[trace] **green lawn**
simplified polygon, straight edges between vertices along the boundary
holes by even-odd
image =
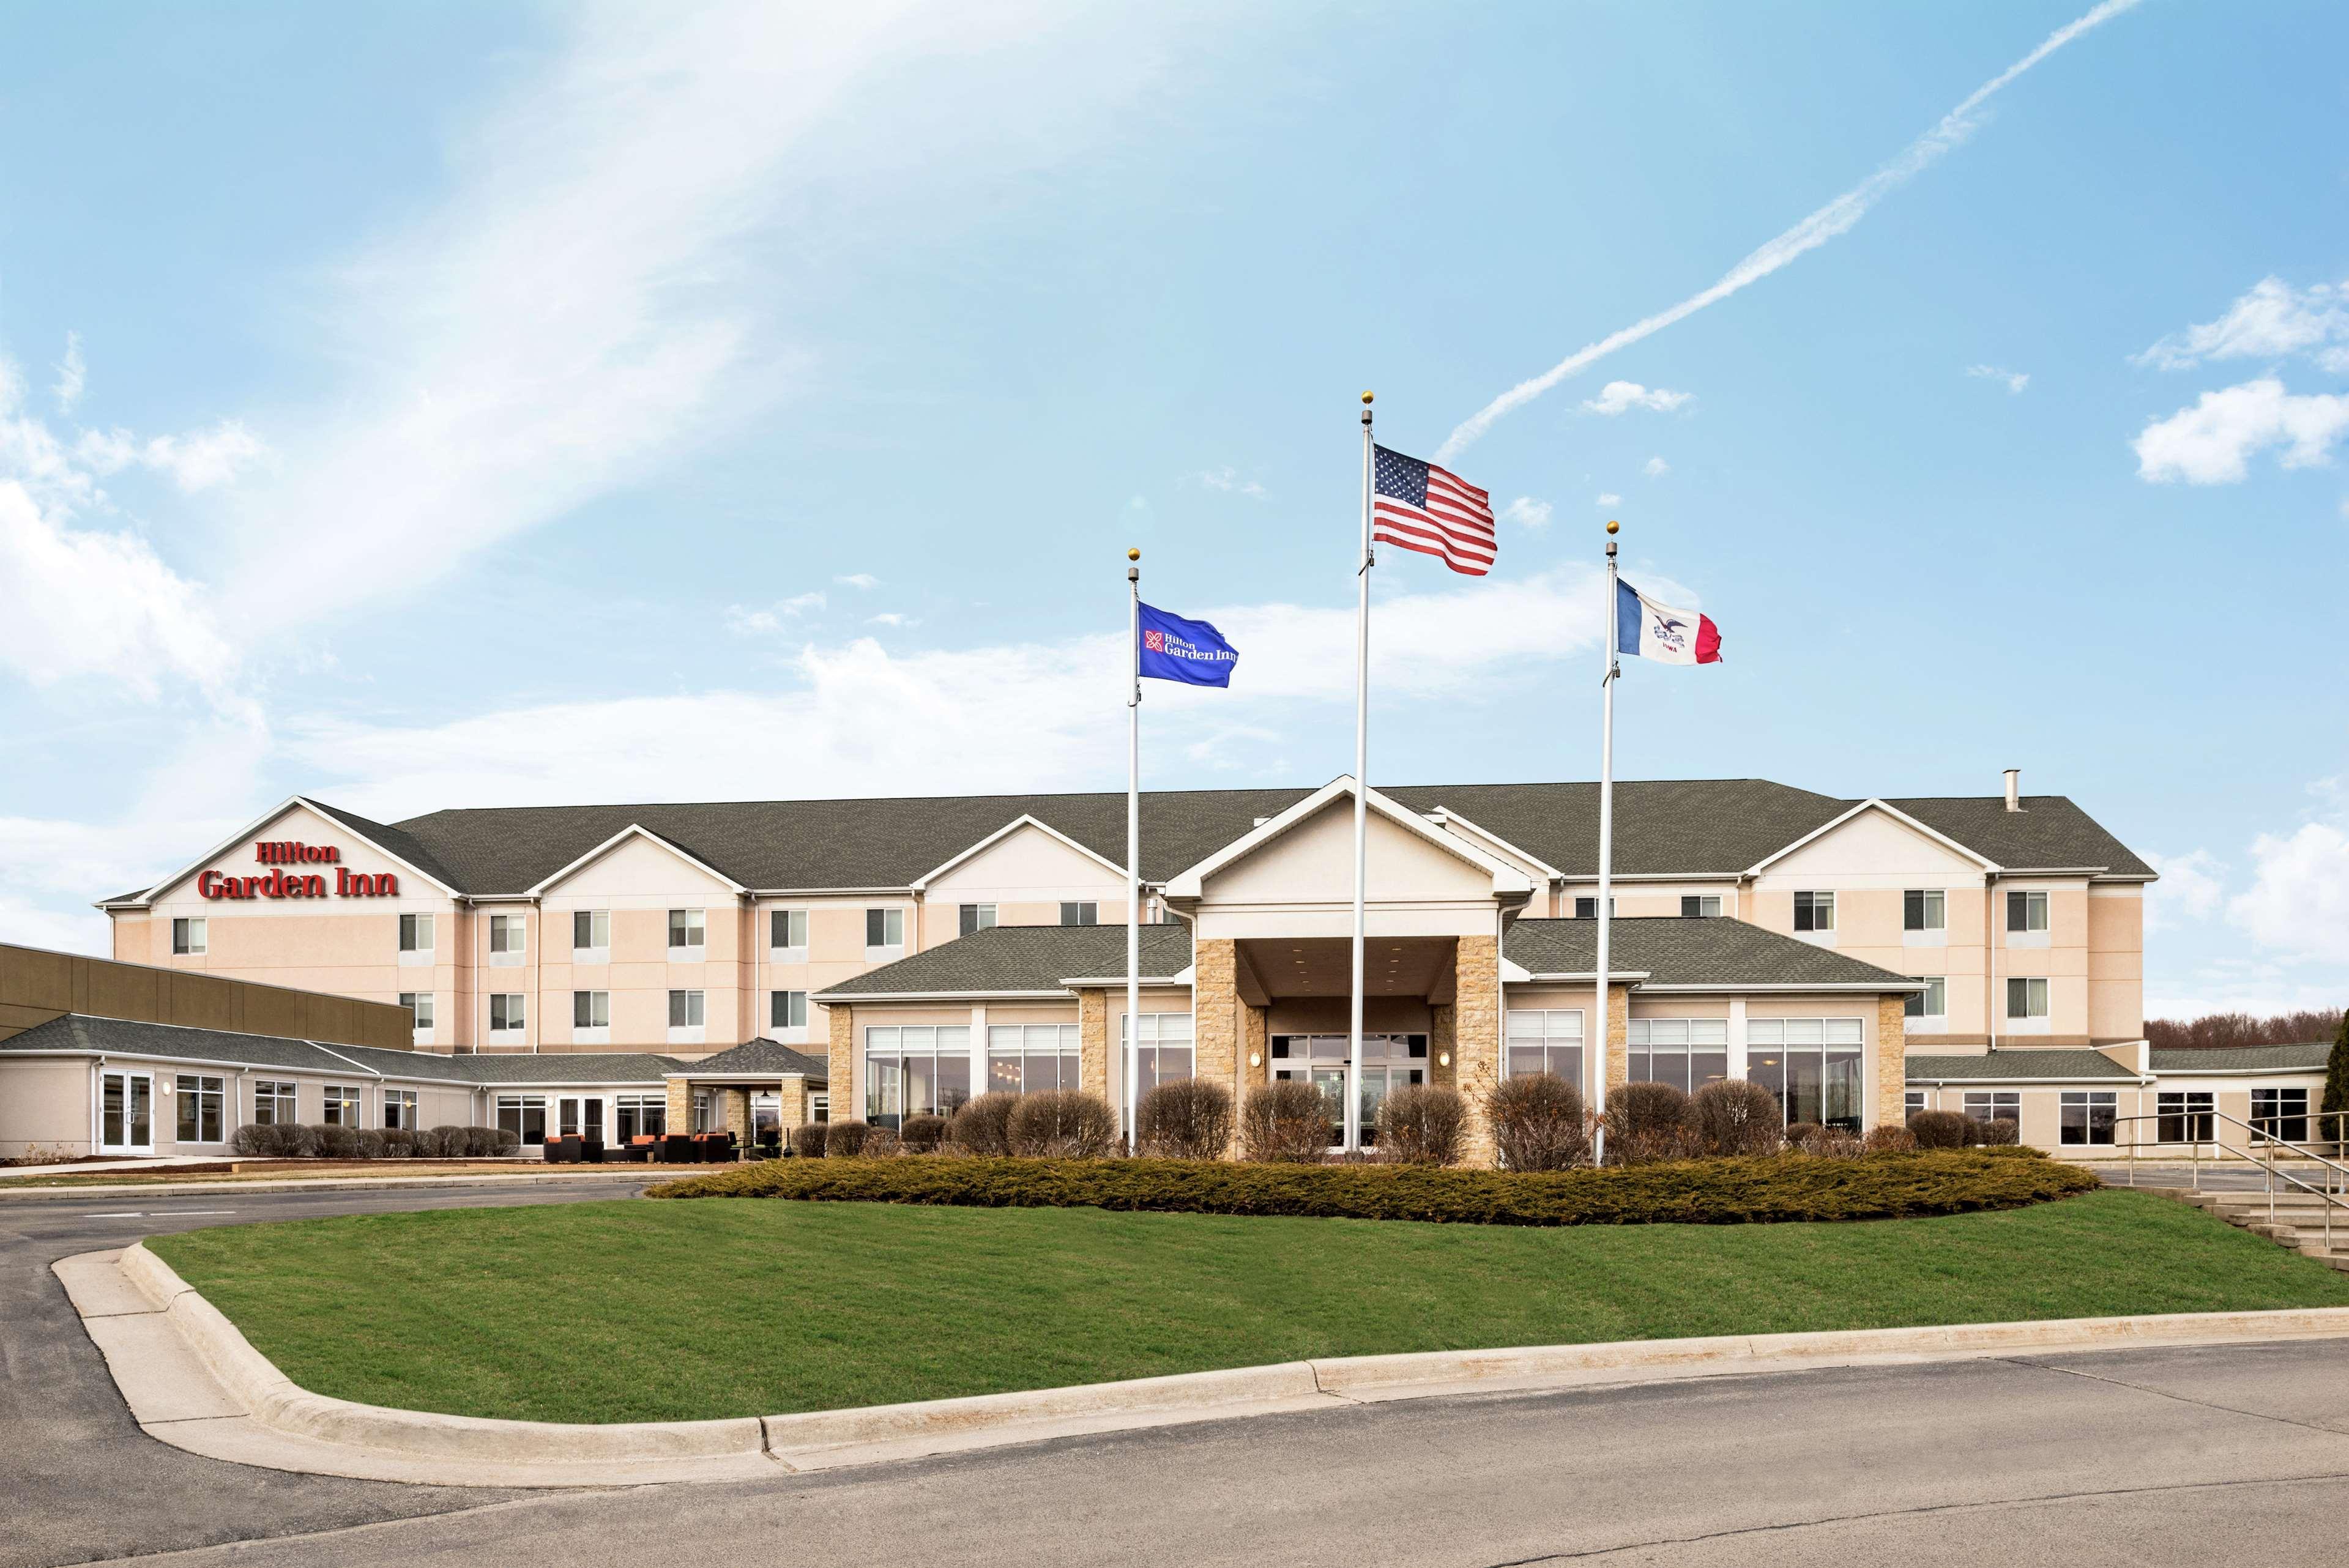
[[[728,1200],[635,1202],[341,1218],[191,1232],[150,1243],[303,1387],[357,1401],[486,1417],[603,1422],[777,1413],[1057,1386],[1329,1356],[1710,1335],[2147,1313],[2349,1305],[2349,1279],[2173,1201],[2110,1190],[2012,1212],[1862,1223],[1528,1228],[1355,1221]]]

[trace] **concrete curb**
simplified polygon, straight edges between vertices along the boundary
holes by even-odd
[[[258,1178],[247,1181],[226,1178],[188,1182],[100,1185],[15,1190],[0,1187],[0,1202],[70,1201],[90,1198],[161,1197],[351,1191],[392,1191],[432,1188],[544,1185],[634,1180],[647,1184],[677,1178],[667,1175],[630,1175],[624,1167],[596,1175],[559,1175],[530,1173],[370,1178]]]
[[[2349,1307],[2140,1316],[1669,1340],[1323,1359],[1078,1387],[832,1411],[708,1421],[600,1426],[497,1420],[385,1408],[318,1396],[295,1385],[221,1313],[140,1243],[116,1253],[90,1253],[56,1264],[146,1431],[162,1440],[214,1457],[273,1468],[429,1484],[585,1487],[672,1480],[711,1480],[869,1463],[1084,1434],[1462,1393],[1531,1390],[2030,1353],[2349,1337]],[[149,1321],[169,1326],[171,1345],[117,1352],[134,1294]],[[162,1387],[161,1361],[191,1351],[210,1388]],[[150,1419],[146,1408],[170,1407],[227,1412],[198,1418]]]

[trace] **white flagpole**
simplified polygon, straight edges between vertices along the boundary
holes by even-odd
[[[1373,483],[1372,392],[1362,393],[1363,475],[1361,549],[1358,569],[1357,725],[1354,779],[1354,883],[1352,910],[1349,1067],[1343,1109],[1343,1148],[1350,1151],[1361,1148],[1360,1102],[1362,1076],[1365,968],[1366,808],[1367,780],[1367,666],[1369,645],[1369,572],[1375,562],[1371,542]]]
[[[1599,837],[1596,919],[1597,1072],[1591,1103],[1599,1120],[1595,1136],[1596,1155],[1603,1162],[1611,1010],[1609,984],[1610,954],[1612,738],[1613,692],[1620,672],[1618,658],[1618,602],[1617,522],[1609,521],[1606,548],[1607,570],[1599,813]]]
[[[1126,1007],[1124,1026],[1124,1128],[1129,1153],[1138,1153],[1136,1129],[1139,1015],[1138,1005],[1140,900],[1138,810],[1139,702],[1139,587],[1138,549],[1130,549],[1127,574],[1130,590],[1129,627],[1129,786],[1127,804],[1129,915],[1126,945]]]

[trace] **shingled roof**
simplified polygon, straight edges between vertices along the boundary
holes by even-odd
[[[151,1057],[286,1070],[348,1078],[357,1070],[400,1079],[479,1086],[595,1085],[612,1083],[657,1083],[685,1065],[676,1058],[647,1053],[517,1053],[452,1056],[343,1045],[326,1046],[302,1039],[67,1013],[0,1042],[0,1053],[67,1053]]]
[[[979,931],[844,981],[814,995],[819,1002],[892,995],[1034,994],[1060,990],[1064,979],[1122,976],[1125,969],[1124,925],[1084,927],[999,926]],[[1192,956],[1190,927],[1178,924],[1151,924],[1140,928],[1141,974],[1144,980],[1168,980],[1190,966]]]
[[[1612,921],[1609,966],[1612,975],[1644,974],[1648,985],[1809,985],[1909,990],[1920,985],[1911,978],[1735,918],[1618,917]],[[1536,975],[1595,974],[1597,921],[1521,918],[1508,929],[1504,955]]]
[[[670,1075],[695,1078],[750,1075],[771,1077],[799,1076],[819,1084],[828,1081],[829,1064],[826,1058],[791,1047],[763,1036],[689,1064],[671,1067]]]
[[[2095,1050],[2077,1048],[2012,1048],[1966,1055],[1909,1055],[1903,1067],[1907,1081],[1975,1081],[1994,1082],[2072,1081],[2114,1079],[2135,1081],[2137,1075]]]
[[[2154,1047],[2149,1050],[2150,1068],[2157,1072],[2227,1074],[2282,1071],[2322,1071],[2326,1068],[2332,1047],[2327,1042],[2241,1047]]]

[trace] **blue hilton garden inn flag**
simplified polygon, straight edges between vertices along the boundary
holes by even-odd
[[[1211,624],[1183,618],[1143,603],[1139,605],[1139,636],[1137,672],[1142,676],[1199,686],[1227,686],[1238,654]]]

